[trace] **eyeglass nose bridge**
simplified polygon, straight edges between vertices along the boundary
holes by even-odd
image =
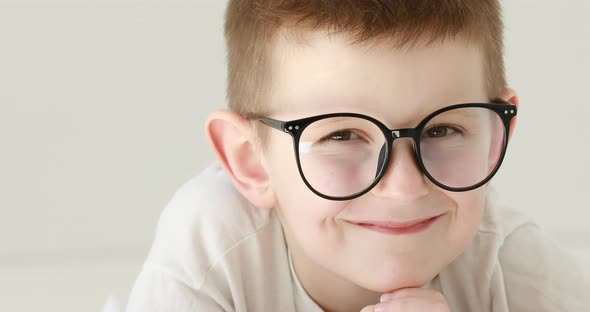
[[[393,143],[398,139],[404,138],[408,138],[412,139],[414,148],[418,162],[419,153],[416,146],[418,142],[421,131],[419,128],[401,128],[399,129],[387,129],[390,135],[387,139],[389,148],[389,154],[393,148]],[[378,167],[381,168],[384,163],[385,159],[382,159],[382,157],[389,157],[384,154],[384,149],[379,157],[379,163]],[[385,166],[389,166],[389,162],[385,165]],[[382,168],[383,171],[386,168]],[[385,148],[385,145],[382,147]]]
[[[385,144],[383,147],[379,155],[378,164],[378,170],[376,176],[375,185],[383,178],[383,174],[387,168],[390,164],[389,157],[388,155],[392,152],[393,144],[397,139],[405,138],[409,138],[413,141],[414,149],[416,152],[416,160],[420,163],[418,151],[416,149],[416,144],[418,143],[419,135],[421,131],[417,128],[402,128],[398,129],[387,129],[390,135],[387,139],[389,147],[389,152],[385,154]],[[422,167],[419,168],[424,172]]]
[[[400,138],[409,138],[416,139],[418,134],[419,134],[418,129],[414,128],[402,128],[400,129],[389,129],[389,132],[391,136],[391,140],[393,141]]]

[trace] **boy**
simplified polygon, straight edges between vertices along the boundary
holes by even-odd
[[[226,35],[229,55],[228,96],[231,110],[211,113],[205,129],[218,162],[179,190],[161,217],[155,242],[130,297],[128,311],[588,311],[589,303],[585,291],[590,290],[574,260],[543,235],[537,226],[518,213],[492,206],[488,183],[500,166],[516,121],[518,101],[515,91],[505,86],[502,55],[502,26],[498,0],[466,1],[355,1],[231,0],[226,13]]]

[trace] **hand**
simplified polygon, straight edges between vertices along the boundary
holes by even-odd
[[[420,311],[437,312],[449,312],[449,308],[443,295],[439,292],[435,290],[426,288],[405,288],[384,294],[381,298],[381,302],[376,305],[368,306],[362,309],[361,312],[416,312]]]

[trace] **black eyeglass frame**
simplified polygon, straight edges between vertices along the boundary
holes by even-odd
[[[337,201],[342,201],[351,200],[365,194],[377,185],[384,175],[389,165],[394,141],[399,138],[412,138],[414,143],[414,148],[416,156],[416,160],[419,165],[422,172],[432,183],[445,190],[456,192],[463,192],[475,189],[483,185],[493,178],[499,169],[503,161],[507,148],[510,130],[511,119],[517,115],[517,106],[510,103],[501,101],[491,103],[467,103],[451,105],[437,110],[427,116],[414,128],[410,128],[390,129],[380,121],[374,118],[363,114],[353,113],[334,113],[318,115],[300,119],[288,121],[283,121],[261,116],[257,116],[251,119],[257,120],[270,127],[290,134],[293,140],[293,145],[297,164],[300,175],[307,187],[315,194],[325,199]],[[360,192],[347,196],[341,197],[337,197],[326,195],[318,191],[308,182],[302,169],[299,153],[299,142],[302,134],[306,127],[319,120],[334,117],[354,117],[370,121],[380,129],[386,139],[387,147],[383,165],[378,174],[370,185]],[[427,170],[422,160],[420,148],[420,139],[423,131],[428,122],[438,115],[451,110],[470,107],[490,109],[499,115],[502,121],[505,129],[502,150],[497,164],[487,177],[480,182],[471,186],[457,188],[446,186],[435,179]]]

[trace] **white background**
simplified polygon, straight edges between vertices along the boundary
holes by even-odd
[[[216,0],[200,1],[78,0],[62,1],[0,0],[0,311],[99,311],[109,294],[116,294],[123,303],[150,245],[159,213],[179,185],[197,173],[213,159],[203,133],[203,122],[210,111],[225,106],[225,52],[222,30],[225,1]],[[589,124],[590,24],[585,20],[590,13],[590,1],[557,1],[511,0],[504,3],[506,30],[506,64],[509,83],[519,92],[521,104],[518,126],[503,167],[495,182],[502,203],[525,210],[585,264],[590,265],[590,207],[588,200],[590,182],[590,129]]]

